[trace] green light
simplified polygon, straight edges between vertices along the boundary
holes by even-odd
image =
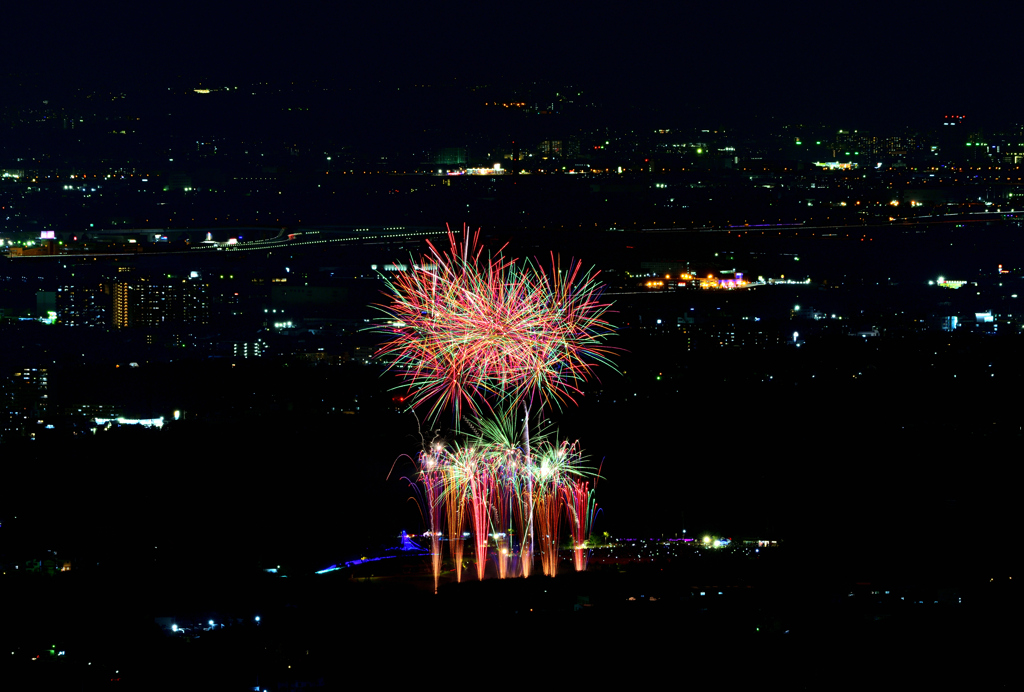
[[[816,145],[821,145],[821,141],[816,141]]]
[[[796,143],[798,145],[802,145],[802,141],[797,140]]]

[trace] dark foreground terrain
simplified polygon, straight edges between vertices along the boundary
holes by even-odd
[[[880,683],[987,689],[1003,687],[1015,647],[1012,632],[1019,613],[1019,590],[999,556],[981,556],[973,570],[957,570],[957,552],[981,549],[953,545],[945,555],[909,570],[894,570],[890,554],[868,549],[819,549],[801,553],[789,547],[761,550],[686,551],[648,563],[592,564],[588,573],[574,574],[565,560],[559,577],[455,582],[448,571],[436,596],[424,557],[401,558],[319,576],[280,576],[250,572],[229,576],[230,555],[220,565],[196,565],[160,573],[5,575],[4,591],[0,686],[4,689],[242,690],[414,685],[584,685],[711,684],[731,690],[752,685],[804,689],[855,689]],[[850,570],[850,555],[868,570]]]

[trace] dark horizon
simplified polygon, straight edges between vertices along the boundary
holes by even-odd
[[[600,99],[608,108],[672,121],[680,116],[704,125],[738,124],[752,116],[836,123],[838,127],[858,128],[932,124],[944,114],[965,114],[976,123],[993,126],[1019,119],[1023,98],[1011,78],[1015,57],[1014,23],[1004,8],[979,6],[969,12],[943,12],[926,3],[893,4],[876,1],[848,9],[801,1],[782,7],[706,7],[654,1],[626,9],[614,3],[591,3],[581,9],[535,2],[507,10],[472,3],[399,9],[310,2],[261,10],[243,3],[225,3],[191,12],[120,2],[44,15],[29,7],[9,8],[3,38],[9,59],[3,71],[43,94],[57,85],[137,91],[142,87],[270,81],[282,84],[312,79],[331,80],[345,88],[396,87],[414,84],[513,85],[537,81],[577,86]]]

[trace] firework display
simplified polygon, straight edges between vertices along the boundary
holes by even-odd
[[[557,571],[560,526],[567,523],[573,540],[574,565],[578,571],[586,568],[586,544],[596,504],[587,477],[593,475],[577,445],[543,436],[534,441],[534,463],[529,463],[522,447],[510,443],[508,436],[495,439],[484,432],[452,445],[435,444],[418,455],[419,480],[425,490],[423,497],[428,506],[423,516],[428,519],[436,588],[441,560],[439,539],[446,530],[457,581],[461,579],[464,517],[468,517],[477,579],[483,579],[489,562],[493,558],[498,578],[528,576],[532,555],[529,539],[533,521],[537,524],[543,573],[552,577]],[[478,422],[475,427],[488,428]]]
[[[443,507],[441,503],[441,496],[443,492],[443,477],[433,460],[428,460],[424,469],[421,461],[421,479],[424,490],[423,496],[429,518],[432,565],[435,582],[434,587],[436,592],[438,585],[442,560],[440,527]]]
[[[587,543],[597,507],[596,499],[588,481],[580,479],[574,479],[560,487],[566,507],[573,544],[572,546],[574,566],[577,571],[586,571],[588,556]]]
[[[530,435],[530,419],[575,401],[596,366],[610,364],[611,349],[603,344],[614,328],[603,318],[611,306],[602,300],[603,286],[577,260],[564,267],[552,253],[549,268],[540,263],[484,254],[477,234],[464,230],[460,240],[449,230],[450,249],[444,252],[428,242],[430,253],[386,278],[388,302],[378,307],[386,314],[379,328],[388,338],[376,355],[404,380],[411,409],[426,408],[434,421],[446,410],[451,413],[458,442],[424,448],[417,460],[425,518],[428,522],[436,591],[441,571],[441,542],[446,532],[456,580],[461,582],[466,538],[472,541],[477,579],[484,578],[490,554],[498,577],[530,576],[534,555],[539,552],[544,575],[555,575],[558,564],[559,535],[563,522],[569,527],[576,570],[586,569],[586,544],[596,508],[587,468],[577,444],[555,440],[545,433]],[[475,432],[469,436],[461,432],[466,417]]]
[[[388,280],[390,302],[380,308],[387,314],[381,330],[390,338],[376,354],[404,378],[414,408],[432,401],[430,412],[434,416],[450,405],[457,422],[464,408],[477,415],[484,410],[517,408],[521,404],[561,408],[566,402],[575,402],[580,387],[597,364],[608,363],[611,350],[603,344],[613,327],[603,318],[610,305],[601,300],[602,285],[576,261],[563,268],[553,255],[550,270],[530,262],[518,262],[499,255],[484,257],[476,237],[464,232],[461,242],[449,231],[450,250],[444,253],[431,244],[430,253],[408,271],[398,272]]]

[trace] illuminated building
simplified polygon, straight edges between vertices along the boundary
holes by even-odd
[[[79,326],[100,327],[110,325],[110,300],[109,291],[100,285],[86,286],[63,285],[57,289],[55,299],[55,307],[58,323],[68,326]]]
[[[84,403],[76,405],[62,406],[62,415],[69,418],[93,419],[98,418],[106,418],[115,419],[122,416],[122,407],[114,404],[92,403]]]
[[[680,331],[686,332],[686,350],[698,350],[723,348],[746,349],[767,349],[782,345],[784,340],[778,327],[761,323],[728,322],[724,323],[690,326]]]
[[[562,140],[544,140],[538,147],[538,151],[542,156],[549,157],[556,157],[561,155],[562,151]]]
[[[253,341],[234,341],[227,344],[231,349],[231,355],[237,359],[244,359],[261,357],[267,349],[267,343],[258,338]]]
[[[653,273],[661,275],[668,274],[676,275],[683,273],[690,273],[690,269],[688,263],[659,261],[645,261],[640,263],[640,270],[646,273]]]
[[[954,159],[962,159],[962,157],[972,155],[974,151],[969,151],[965,145],[969,137],[966,128],[966,120],[964,115],[943,115],[941,126],[937,127],[935,133],[940,151],[946,160]]]
[[[743,278],[743,273],[739,272],[723,272],[721,273],[733,273],[733,278],[719,278],[710,273],[706,278],[699,279],[701,289],[723,289],[728,290],[746,288],[750,286],[750,281]]]
[[[854,162],[845,162],[834,161],[830,162],[813,162],[813,165],[820,167],[827,170],[850,170],[858,168],[858,164]]]
[[[1002,162],[1015,165],[1024,164],[1024,143],[1010,143],[1005,147],[1005,151],[1002,152]],[[1012,194],[1009,196],[1022,196],[1019,194]]]
[[[130,305],[132,290],[131,284],[123,283],[115,283],[113,290],[113,326],[116,328],[122,328],[130,326]]]
[[[210,317],[209,284],[197,279],[171,279],[156,281],[141,277],[137,279],[120,280],[115,283],[113,289],[113,323],[116,328],[135,327],[153,328],[166,324],[209,324]]]
[[[501,168],[501,164],[495,164],[491,167],[475,168],[467,168],[466,173],[470,175],[502,175],[507,172]]]
[[[7,436],[12,434],[36,437],[33,428],[44,425],[48,406],[48,376],[46,368],[23,368],[13,373],[9,381],[10,385],[2,401],[4,408],[3,424],[0,430],[0,435]]]

